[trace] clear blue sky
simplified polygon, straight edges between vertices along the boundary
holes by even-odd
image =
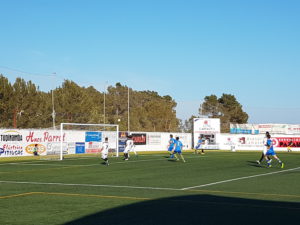
[[[1,5],[0,22],[0,71],[12,81],[18,76],[32,80],[39,85],[41,90],[49,90],[53,86],[50,78],[13,71],[6,68],[13,68],[37,74],[50,74],[54,72],[59,76],[53,85],[57,86],[63,82],[61,78],[70,79],[83,86],[93,85],[102,92],[106,81],[110,84],[120,82],[137,90],[155,90],[161,95],[170,95],[178,102],[177,113],[179,118],[186,119],[198,113],[199,105],[205,96],[212,94],[219,96],[223,93],[234,94],[250,116],[249,123],[300,123],[300,1],[296,0],[180,0],[135,0],[109,0],[105,1],[77,0],[0,0]]]

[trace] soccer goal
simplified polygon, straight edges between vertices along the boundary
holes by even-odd
[[[96,155],[101,151],[102,145],[106,138],[108,138],[109,148],[109,155],[119,157],[119,148],[118,144],[119,138],[118,139],[119,130],[119,126],[114,124],[92,124],[70,123],[60,123],[60,146],[59,159],[63,161],[64,156],[71,155],[77,156],[84,155]]]

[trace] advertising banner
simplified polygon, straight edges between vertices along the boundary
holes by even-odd
[[[84,154],[85,152],[85,143],[83,142],[76,142],[75,147],[75,153],[78,154]]]
[[[20,131],[14,130],[2,130],[0,134],[0,157],[4,157],[21,156],[26,155],[26,153],[23,146],[23,135]]]
[[[288,134],[300,135],[300,125],[289,125],[287,130]]]
[[[146,133],[133,133],[131,134],[132,136],[132,140],[133,138],[134,145],[146,145],[147,141],[146,143],[146,137],[147,137]]]
[[[211,144],[215,145],[216,143],[215,135],[220,133],[220,119],[218,118],[194,118],[194,124],[193,122],[194,130],[193,128],[194,133],[194,137],[193,142],[194,140],[194,146],[196,142],[197,143],[199,137],[203,138],[209,141],[209,144]]]
[[[101,142],[86,142],[85,145],[85,149],[86,153],[99,153],[101,148]]]
[[[283,148],[287,148],[288,146],[288,145],[292,144],[292,148],[300,148],[300,137],[277,137],[273,138],[273,145],[276,147]]]
[[[259,134],[259,132],[258,125],[252,124],[230,124],[230,133],[233,134]]]
[[[119,132],[119,152],[124,152],[126,145],[127,138],[128,134],[128,132]]]
[[[194,118],[194,133],[199,134],[215,134],[220,133],[220,119],[218,118]]]
[[[299,135],[300,133],[300,125],[286,124],[230,124],[230,133],[235,134],[264,134],[268,132],[272,134],[282,134]]]
[[[101,142],[102,140],[102,133],[100,132],[86,132],[85,135],[85,142]]]
[[[47,149],[45,145],[44,146],[44,142],[43,144],[30,144],[25,147],[26,154],[27,152],[29,155],[33,155],[34,151],[36,150],[39,156],[40,155],[46,155],[46,149]]]
[[[264,146],[265,135],[259,134],[261,135],[237,135],[219,134],[217,137],[218,144],[219,142],[220,149],[225,150],[230,150],[230,147],[233,146],[238,150],[259,150],[257,151],[263,150]],[[274,135],[276,136],[272,136],[273,145],[275,150],[286,150],[288,145],[292,142],[292,149],[296,151],[300,150],[300,137],[286,136],[278,136]]]
[[[267,131],[273,134],[287,134],[288,132],[288,125],[286,124],[259,124],[258,127],[260,134],[263,134],[267,132]]]
[[[159,133],[151,133],[153,134],[149,133],[147,137],[149,137],[146,139],[148,139],[147,143],[150,145],[161,145],[161,134]]]

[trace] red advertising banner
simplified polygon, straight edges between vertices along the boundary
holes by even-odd
[[[132,133],[132,138],[135,145],[146,145],[146,133]]]
[[[288,146],[291,141],[293,143],[292,147],[295,148],[300,148],[300,137],[276,137],[274,138],[273,139],[273,143],[275,147],[279,147],[284,148]]]

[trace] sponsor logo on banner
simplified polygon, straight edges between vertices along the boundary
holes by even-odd
[[[25,151],[29,154],[33,154],[34,150],[36,144],[31,144],[27,146],[26,145]],[[38,154],[41,154],[45,152],[46,151],[46,147],[45,146],[41,144],[37,144],[38,151],[37,149]]]
[[[124,152],[126,145],[127,138],[128,134],[128,132],[119,132],[119,152]]]
[[[213,134],[220,133],[220,119],[216,118],[213,119],[209,118],[194,118],[194,131],[195,133],[206,134]]]
[[[40,133],[36,134],[35,131],[29,131],[29,133],[26,137],[26,142],[60,142],[61,140],[61,136],[59,135],[52,135],[47,131],[46,131],[41,134]],[[63,137],[63,141],[65,141],[65,136],[66,134],[64,132]]]
[[[135,145],[146,145],[146,133],[132,133],[134,134],[130,134],[132,135],[132,139]]]
[[[86,132],[85,135],[85,142],[101,142],[102,140],[102,133],[100,132]]]
[[[23,149],[22,142],[23,138],[22,134],[17,131],[11,130],[10,130],[3,132],[0,136],[0,141],[1,141],[3,145],[1,146],[0,147],[0,157],[15,156],[21,156],[24,154]]]
[[[230,133],[233,134],[259,134],[259,132],[258,125],[252,124],[230,124]]]
[[[276,137],[272,139],[273,141],[273,145],[276,147],[282,148],[286,148],[289,144],[291,142],[293,143],[292,148],[300,148],[300,137]]]
[[[226,145],[230,146],[235,145],[235,143],[232,137],[229,137],[225,140],[227,141],[223,144]]]
[[[23,154],[23,147],[18,145],[14,145],[4,144],[3,147],[0,147],[0,157],[13,156],[22,156]]]
[[[157,133],[158,134],[148,134],[148,144],[151,145],[161,145],[161,134]]]
[[[76,145],[75,149],[75,153],[78,154],[84,154],[85,152],[85,143],[83,142],[76,142],[75,147]]]
[[[46,143],[47,152],[46,150],[47,155],[59,155],[61,152],[61,143],[53,142],[50,142]],[[67,150],[67,146],[65,145],[68,143],[63,143],[62,148],[63,146],[63,154],[68,154]]]
[[[254,147],[259,148],[263,146],[263,138],[259,136],[255,136],[249,135],[251,136],[239,137],[239,143],[240,145],[238,146],[247,147]]]
[[[75,148],[75,142],[72,142],[68,143],[67,148],[68,146],[67,152],[68,150],[67,154],[75,154],[75,150],[76,146]]]
[[[23,139],[21,134],[17,131],[10,130],[12,131],[6,131],[0,135],[0,141],[3,142],[21,142],[22,140]]]
[[[101,148],[100,144],[102,143],[99,142],[90,142],[86,143],[87,145],[86,149],[86,153],[99,153]]]

